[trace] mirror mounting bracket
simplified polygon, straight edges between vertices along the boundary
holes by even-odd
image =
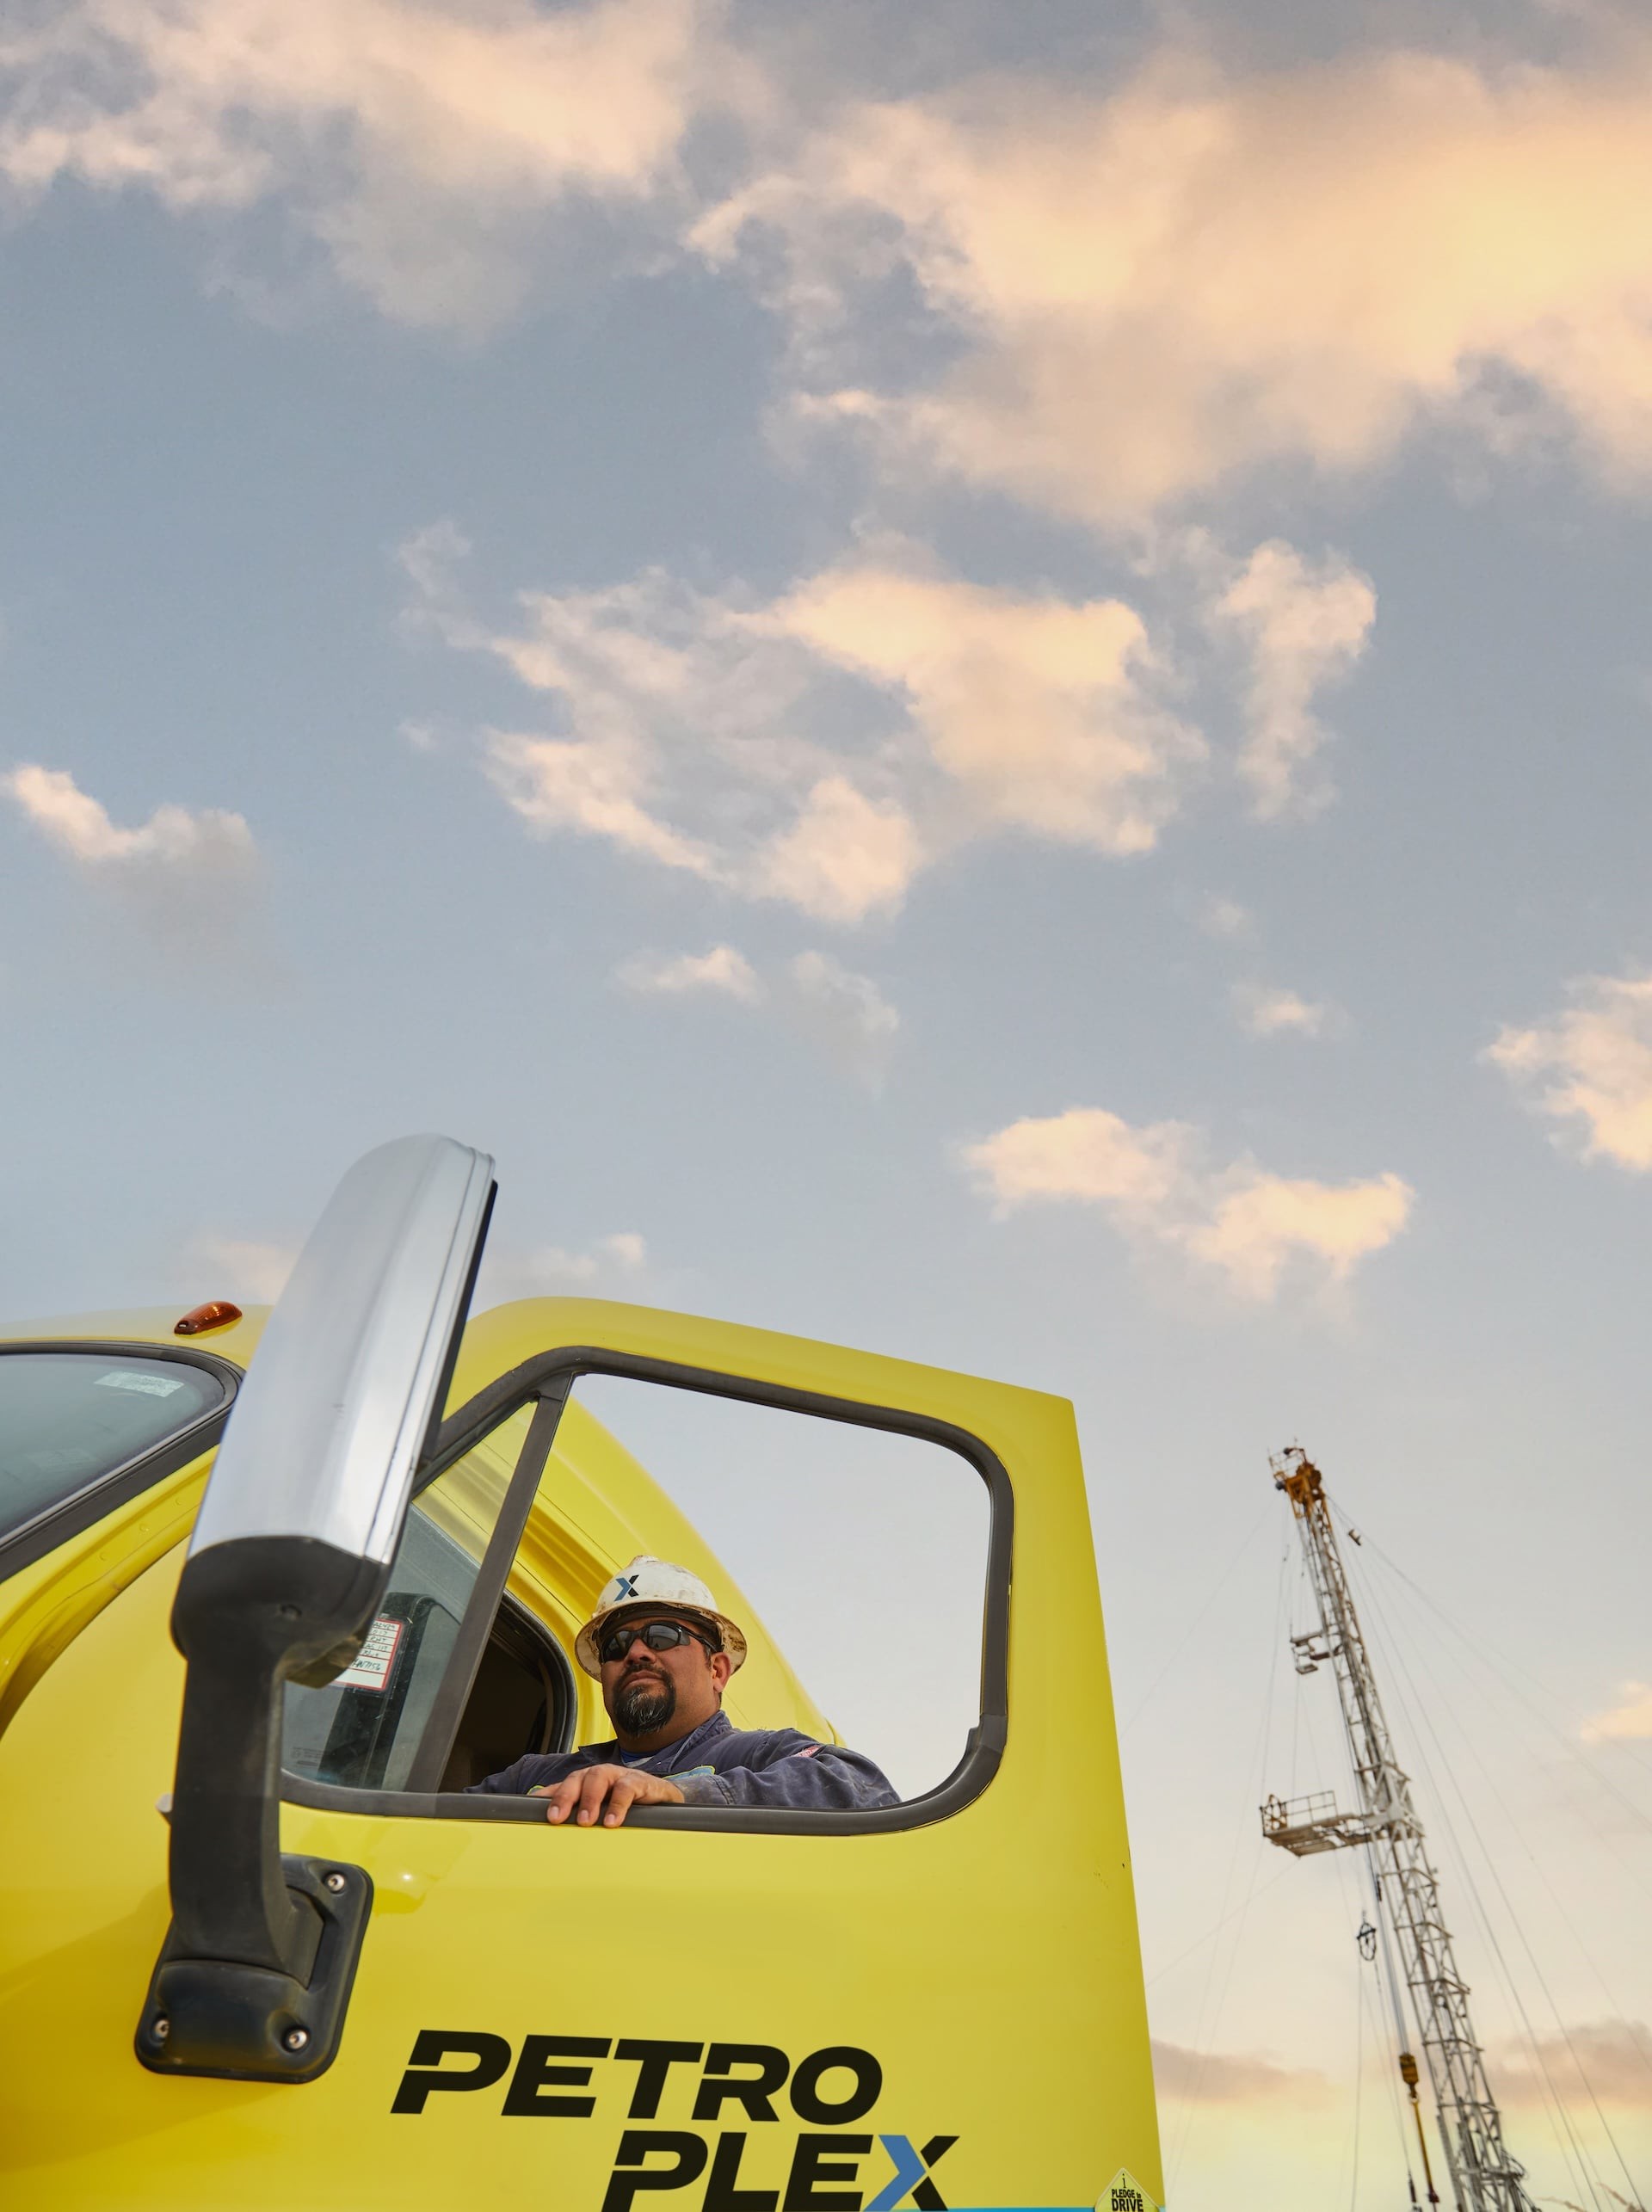
[[[309,1924],[302,1948],[310,1955],[306,1977],[225,1959],[199,1959],[182,1954],[176,1920],[157,1962],[133,2046],[139,2061],[154,2073],[306,2082],[324,2073],[336,2054],[373,1898],[373,1883],[364,1869],[342,1862],[286,1854],[279,1861],[283,1886],[295,1913]]]

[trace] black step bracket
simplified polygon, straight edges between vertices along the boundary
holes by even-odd
[[[158,2073],[300,2083],[314,2080],[327,2069],[337,2053],[373,1898],[372,1879],[362,1867],[333,1860],[282,1854],[280,1870],[302,1934],[294,1961],[303,1976],[225,1959],[185,1956],[177,1950],[175,1923],[157,1958],[134,2041],[135,2055],[145,2067]]]

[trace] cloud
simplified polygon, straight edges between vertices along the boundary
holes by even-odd
[[[117,828],[102,804],[80,790],[69,773],[25,764],[0,778],[0,785],[48,841],[88,867],[151,863],[182,867],[196,866],[226,853],[250,855],[253,848],[250,833],[242,816],[211,809],[194,813],[172,804],[158,806],[143,826],[132,830]]]
[[[1617,2019],[1574,2025],[1564,2033],[1509,2041],[1496,2055],[1495,2077],[1500,2098],[1513,2104],[1551,2107],[1556,2092],[1567,2099],[1589,2092],[1604,2103],[1644,2112],[1652,2110],[1652,2031],[1642,2022]]]
[[[1322,2105],[1332,2100],[1332,2087],[1326,2077],[1316,2070],[1285,2067],[1261,2055],[1200,2052],[1155,2038],[1151,2046],[1156,2086],[1162,2099],[1180,2103]]]
[[[798,954],[767,980],[737,947],[721,943],[703,954],[638,955],[616,970],[616,980],[626,989],[647,995],[719,995],[754,1006],[767,1001],[838,1068],[877,1088],[880,1086],[900,1024],[900,1015],[872,977],[852,970],[828,954],[812,950]]]
[[[826,659],[900,695],[934,761],[989,820],[1114,853],[1149,850],[1177,800],[1174,771],[1202,755],[1202,742],[1169,713],[1155,693],[1160,670],[1140,614],[1116,598],[1081,601],[989,588],[872,561],[830,569],[798,587],[772,609],[770,619]]]
[[[634,1295],[647,1269],[648,1254],[644,1236],[628,1230],[603,1236],[582,1251],[551,1245],[524,1248],[488,1244],[481,1267],[476,1302],[477,1310],[521,1298],[580,1293]]]
[[[621,248],[614,218],[643,222],[656,268],[681,243],[777,297],[792,323],[800,409],[872,437],[902,468],[940,469],[1104,524],[1137,519],[1273,463],[1342,477],[1386,461],[1409,436],[1440,423],[1500,450],[1564,431],[1618,484],[1652,471],[1652,248],[1637,212],[1652,194],[1652,72],[1644,40],[1621,34],[1586,63],[1502,66],[1416,51],[1376,52],[1242,76],[1166,46],[1125,79],[964,78],[932,96],[842,103],[798,67],[770,82],[712,0],[68,0],[0,34],[0,179],[24,206],[62,182],[151,196],[176,214],[234,218],[265,209],[385,313],[411,323],[486,328],[519,303],[550,230],[606,214],[602,264]],[[717,205],[703,206],[712,167],[740,180]]]
[[[1645,41],[1627,36],[1588,65],[1500,66],[1421,52],[1372,52],[1239,77],[1167,49],[1122,83],[1103,88],[1016,74],[845,109],[700,219],[693,240],[717,263],[747,259],[792,318],[801,406],[814,418],[854,427],[891,460],[1007,489],[1040,507],[1107,525],[1133,522],[1274,464],[1344,478],[1388,461],[1409,437],[1437,424],[1500,447],[1568,433],[1611,484],[1630,487],[1652,473],[1652,243],[1639,212],[1652,196],[1652,65]],[[903,280],[917,308],[891,315]]]
[[[1652,1169],[1652,978],[1595,977],[1581,977],[1569,988],[1572,1004],[1549,1021],[1529,1027],[1504,1027],[1483,1057],[1504,1072],[1538,1112],[1569,1130],[1581,1124],[1585,1160],[1605,1159],[1638,1174]]]
[[[259,859],[249,825],[240,814],[213,809],[191,810],[174,804],[162,804],[137,828],[120,828],[102,804],[80,788],[70,773],[28,763],[0,775],[0,788],[45,840],[71,860],[86,878],[115,892],[138,920],[162,938],[182,940],[201,951],[240,925],[256,885]]]
[[[1206,934],[1222,940],[1251,934],[1254,928],[1254,918],[1250,910],[1239,903],[1224,897],[1211,895],[1205,901],[1199,911],[1199,926]]]
[[[400,557],[414,592],[406,628],[501,663],[543,700],[555,733],[493,730],[484,739],[486,770],[512,807],[538,831],[589,834],[748,899],[778,898],[818,921],[845,926],[897,910],[921,871],[971,839],[1031,834],[1122,857],[1153,847],[1205,749],[1167,702],[1178,681],[1137,611],[1116,599],[1076,601],[983,586],[932,571],[916,549],[897,541],[803,579],[772,601],[703,593],[656,570],[602,590],[519,594],[515,621],[490,625],[467,609],[455,572],[468,548],[449,525],[410,539]]]
[[[797,956],[789,964],[787,973],[801,1026],[833,1061],[877,1089],[881,1082],[900,1025],[900,1015],[871,977],[854,972],[825,953],[810,950]]]
[[[515,303],[527,232],[534,217],[576,202],[638,203],[671,181],[685,131],[699,111],[743,98],[750,72],[715,37],[715,11],[689,0],[607,0],[547,9],[515,0],[71,0],[32,26],[0,35],[0,81],[10,92],[0,136],[0,176],[26,200],[71,179],[105,192],[143,190],[175,211],[243,211],[270,200],[324,251],[338,274],[389,314],[414,323],[487,323]]]
[[[584,742],[550,740],[521,734],[491,732],[486,746],[490,777],[515,812],[538,831],[577,830],[601,836],[639,856],[703,876],[713,873],[712,858],[703,846],[666,825],[645,804],[651,774],[640,748],[616,738]]]
[[[626,989],[642,994],[675,995],[700,992],[724,995],[753,1004],[763,996],[763,984],[748,958],[732,946],[719,943],[705,953],[668,956],[638,955],[620,965],[616,977]]]
[[[848,922],[899,903],[919,857],[898,801],[864,787],[882,779],[878,762],[862,761],[853,776],[838,751],[806,734],[816,669],[808,655],[735,601],[699,592],[656,569],[599,591],[519,594],[515,626],[489,626],[466,609],[454,573],[469,546],[445,523],[416,534],[399,552],[415,593],[407,619],[410,635],[429,631],[453,650],[490,656],[544,700],[566,736],[490,731],[484,739],[486,771],[519,816],[542,833],[573,830],[605,838],[636,856],[685,872],[749,898],[781,897],[820,918]]]
[[[1316,568],[1289,545],[1276,539],[1256,547],[1242,570],[1210,609],[1209,620],[1217,634],[1229,633],[1242,644],[1248,665],[1243,688],[1248,734],[1237,765],[1252,788],[1255,812],[1264,819],[1310,810],[1328,795],[1325,786],[1308,784],[1305,775],[1327,736],[1313,711],[1316,695],[1324,686],[1346,675],[1363,653],[1375,618],[1376,597],[1371,582],[1339,555],[1329,555]]]
[[[1189,1124],[1168,1121],[1136,1127],[1101,1108],[1076,1108],[1052,1117],[1020,1120],[965,1150],[964,1160],[1002,1216],[1036,1201],[1091,1204],[1100,1207],[1120,1233],[1134,1242],[1168,1248],[1219,1277],[1235,1294],[1260,1302],[1273,1300],[1294,1274],[1320,1283],[1341,1283],[1362,1259],[1390,1244],[1407,1224],[1415,1193],[1396,1174],[1344,1185],[1280,1177],[1246,1157],[1221,1170],[1208,1166],[1205,1138]]]
[[[201,1285],[197,1303],[209,1297],[229,1297],[240,1303],[272,1304],[279,1298],[298,1257],[298,1244],[255,1242],[205,1231],[191,1241],[187,1271],[191,1285]]]
[[[1247,1035],[1261,1039],[1288,1033],[1313,1038],[1325,1034],[1338,1023],[1336,1010],[1326,1004],[1308,1001],[1291,990],[1250,983],[1236,985],[1230,997],[1238,1023]]]
[[[1621,1684],[1618,1704],[1584,1721],[1580,1731],[1584,1741],[1593,1742],[1652,1740],[1652,1685],[1632,1680]]]
[[[791,826],[772,838],[761,854],[753,879],[759,888],[818,919],[849,924],[873,913],[897,910],[920,865],[920,845],[914,823],[897,802],[871,800],[842,775],[830,775],[813,784]]]

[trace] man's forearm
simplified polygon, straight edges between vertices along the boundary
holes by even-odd
[[[872,1759],[835,1746],[822,1745],[786,1757],[764,1768],[737,1767],[719,1773],[684,1775],[676,1778],[685,1802],[708,1807],[848,1811],[879,1809],[899,1804],[898,1796]]]

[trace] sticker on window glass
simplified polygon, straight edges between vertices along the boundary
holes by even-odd
[[[128,1371],[114,1371],[95,1378],[99,1386],[127,1390],[157,1397],[168,1397],[185,1386],[182,1380],[170,1379],[158,1374]]]
[[[382,1692],[386,1687],[406,1623],[389,1616],[380,1616],[374,1621],[365,1639],[361,1652],[351,1666],[336,1677],[332,1686],[352,1687]]]

